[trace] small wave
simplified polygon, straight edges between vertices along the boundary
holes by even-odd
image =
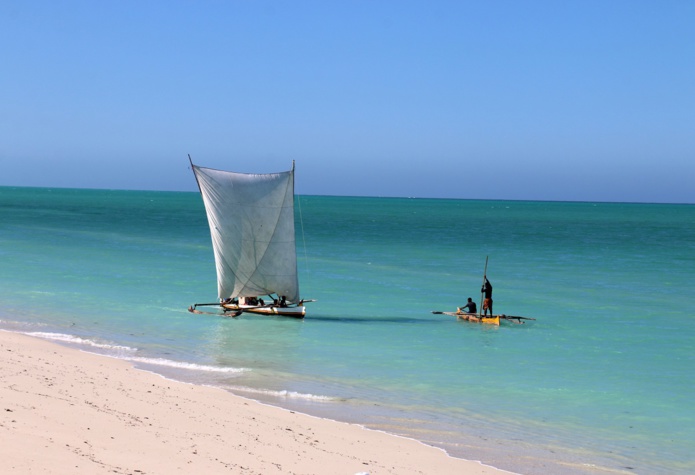
[[[333,397],[295,392],[296,391],[278,390],[268,390],[237,386],[229,386],[228,388],[233,391],[264,395],[280,398],[309,400],[313,401],[326,402],[337,401],[338,399]]]
[[[218,372],[225,373],[240,373],[248,371],[244,368],[220,367],[190,363],[180,362],[159,358],[131,357],[125,357],[124,360],[159,366],[163,366],[196,371]]]
[[[25,334],[31,336],[57,341],[61,341],[67,343],[90,346],[97,348],[116,350],[132,352],[138,351],[136,349],[126,346],[103,343],[99,343],[92,340],[82,338],[71,335],[58,333],[44,332],[22,332]]]
[[[129,356],[123,356],[109,355],[128,361],[195,371],[217,372],[224,373],[241,373],[248,370],[242,368],[220,367],[173,361],[161,358],[152,358]],[[45,332],[33,332],[20,332],[27,335],[50,340],[108,350],[115,350],[130,353],[136,353],[137,349],[126,346],[96,342],[92,340],[82,338],[72,335],[59,333]]]

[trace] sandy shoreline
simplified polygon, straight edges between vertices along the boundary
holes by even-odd
[[[468,474],[473,475],[510,473],[469,461],[450,457],[443,451],[412,440],[366,429],[360,426],[322,419],[250,401],[219,389],[176,382],[133,368],[128,362],[83,352],[22,334],[0,331],[1,374],[0,467],[3,473],[79,473],[156,474],[173,473],[298,474]]]

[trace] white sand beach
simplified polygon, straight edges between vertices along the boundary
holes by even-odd
[[[262,404],[233,395],[223,390],[172,381],[151,373],[135,369],[128,362],[83,352],[22,334],[0,331],[1,374],[0,473],[80,474],[168,474],[172,473],[297,474],[468,474],[472,475],[509,473],[479,463],[450,457],[443,451],[412,440],[366,429],[360,426],[322,419]]]

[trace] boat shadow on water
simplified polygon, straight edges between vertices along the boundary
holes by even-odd
[[[310,321],[345,323],[384,323],[405,324],[440,323],[431,319],[406,317],[379,317],[357,316],[327,316],[313,315],[304,319]]]

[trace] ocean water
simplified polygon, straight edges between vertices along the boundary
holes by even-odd
[[[313,298],[305,320],[246,315],[236,318],[188,313],[189,304],[216,301],[215,269],[202,200],[197,193],[149,192],[0,187],[0,328],[35,335],[85,350],[133,361],[137,366],[179,380],[219,386],[238,394],[282,407],[413,437],[459,456],[523,474],[695,474],[695,291],[695,205],[530,202],[297,196],[298,267],[303,298]],[[496,312],[537,319],[522,325],[484,326],[430,313],[454,310],[471,296],[478,304],[486,256]]]

